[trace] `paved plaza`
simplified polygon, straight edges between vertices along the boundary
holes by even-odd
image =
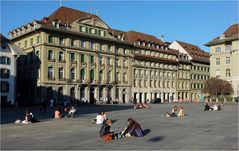
[[[70,119],[66,119],[66,118],[58,120],[52,119],[53,109],[48,109],[49,113],[40,113],[37,108],[32,108],[35,117],[41,120],[41,122],[27,125],[13,123],[16,118],[23,118],[25,108],[9,109],[2,109],[1,132],[1,150],[59,150],[238,150],[238,104],[234,103],[227,103],[222,111],[218,111],[206,112],[202,111],[204,107],[204,103],[195,104],[189,103],[191,104],[175,104],[178,106],[184,106],[186,115],[184,119],[172,118],[167,118],[163,116],[168,111],[170,111],[174,104],[152,104],[150,109],[140,109],[136,110],[132,109],[132,105],[83,105],[79,107],[76,118]],[[115,121],[112,126],[112,130],[119,133],[127,124],[127,119],[131,117],[138,121],[141,125],[144,132],[145,136],[141,138],[124,138],[107,142],[103,140],[99,137],[99,133],[100,125],[93,125],[90,120],[96,115],[98,111],[106,111],[109,118]]]

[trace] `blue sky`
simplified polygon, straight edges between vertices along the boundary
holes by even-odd
[[[89,12],[96,14],[97,13],[102,20],[112,28],[127,31],[132,30],[154,35],[159,38],[164,35],[166,41],[170,41],[178,40],[183,41],[197,45],[208,52],[210,50],[202,44],[204,44],[223,33],[232,23],[238,23],[238,1],[195,1],[197,2],[189,1],[131,1],[97,1],[89,0],[85,1],[75,0],[63,0],[63,5],[67,7]],[[34,20],[41,20],[44,16],[48,16],[60,6],[60,0],[42,1],[22,1],[18,0],[12,1],[7,1],[1,0],[1,33],[7,37],[8,37],[7,33],[13,29],[33,21]]]

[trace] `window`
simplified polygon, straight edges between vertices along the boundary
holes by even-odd
[[[216,50],[217,53],[221,52],[221,48],[219,47],[217,47]]]
[[[64,54],[61,50],[59,53],[59,59],[58,57],[59,61],[63,61],[64,59]]]
[[[109,71],[107,76],[107,80],[110,81],[111,81],[111,71]]]
[[[50,35],[48,37],[48,43],[53,43],[53,37],[54,36]]]
[[[70,53],[70,60],[71,62],[75,61],[75,53]]]
[[[112,51],[112,47],[114,47],[109,45],[108,48],[108,52],[111,52]]]
[[[36,43],[40,43],[40,36],[37,36],[36,39]]]
[[[216,76],[216,78],[220,78],[220,71],[221,70],[217,69],[215,74]]]
[[[84,63],[85,62],[85,58],[84,54],[81,54],[81,63]]]
[[[48,79],[53,79],[53,67],[48,67]]]
[[[83,69],[81,69],[80,73],[80,77],[81,81],[83,81],[85,76],[85,70]]]
[[[116,66],[118,67],[120,63],[119,64],[119,59],[116,59]]]
[[[94,72],[93,68],[90,72],[90,82],[92,83],[94,79]]]
[[[230,64],[230,57],[226,57],[226,64]]]
[[[24,47],[27,47],[27,40],[25,40],[24,43]]]
[[[90,42],[90,49],[93,50],[94,48],[94,43],[92,42]]]
[[[85,42],[84,41],[80,41],[80,46],[81,48],[85,48]]]
[[[125,49],[123,49],[123,54],[126,54],[127,52],[127,50]]]
[[[99,56],[99,64],[102,65],[103,63],[103,57],[101,56]]]
[[[216,65],[220,65],[220,58],[216,58]]]
[[[71,46],[76,46],[76,40],[72,39],[71,40]]]
[[[126,67],[127,65],[127,61],[125,60],[123,60],[123,67]]]
[[[5,68],[1,68],[0,71],[1,75],[0,73],[0,78],[9,78],[10,72],[10,70]]]
[[[226,69],[226,77],[230,77],[230,69]]]
[[[48,50],[48,60],[52,60],[53,58],[53,51],[52,50]]]
[[[231,51],[231,45],[226,45],[225,50],[226,51]]]
[[[61,68],[59,68],[58,74],[58,78],[61,79],[65,78],[63,77],[64,75],[64,70],[61,66]]]
[[[123,82],[126,82],[127,76],[127,74],[125,72],[123,75]]]
[[[60,37],[59,40],[59,45],[64,45],[64,38]]]
[[[75,69],[73,67],[71,70],[70,77],[71,79],[75,79]]]
[[[9,57],[1,56],[0,59],[0,64],[10,65],[10,61],[11,61]]]
[[[1,88],[1,92],[9,92],[9,83],[6,81],[2,81],[0,82]]]
[[[33,43],[33,38],[31,38],[30,40],[30,44],[32,47]]]
[[[94,62],[94,56],[92,56],[94,55],[90,56],[90,63],[93,64]]]
[[[110,65],[111,63],[111,58],[107,58],[107,64]]]

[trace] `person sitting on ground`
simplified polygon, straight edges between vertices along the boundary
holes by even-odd
[[[170,116],[171,117],[177,117],[177,115],[178,107],[176,106],[175,105],[171,111]]]
[[[76,110],[74,106],[72,106],[68,112],[66,116],[66,117],[70,117],[73,118],[76,112]]]
[[[129,118],[128,121],[128,125],[122,133],[122,135],[120,136],[124,137],[128,137],[132,136],[139,137],[143,137],[143,132],[139,123],[134,120],[135,119]]]
[[[147,109],[148,107],[149,109],[149,105],[146,103],[144,103],[143,102],[142,107]]]
[[[177,115],[179,118],[183,118],[185,114],[184,113],[184,108],[182,107],[180,107]]]
[[[114,139],[114,132],[110,130],[112,124],[112,120],[107,120],[105,124],[103,124],[100,130],[100,137],[107,141],[110,140]]]
[[[54,118],[56,119],[60,119],[62,116],[62,112],[61,114],[60,108],[57,108],[55,112],[54,113]]]
[[[92,123],[95,124],[103,124],[104,120],[103,116],[103,112],[99,112],[97,116],[93,119]]]
[[[218,103],[216,104],[214,104],[212,108],[213,110],[214,111],[218,111]]]
[[[40,122],[33,117],[33,113],[29,110],[27,110],[25,114],[25,120],[24,120],[20,123],[28,124],[35,123],[36,122]]]
[[[207,102],[204,108],[204,111],[209,111],[210,109],[210,107],[208,103]]]

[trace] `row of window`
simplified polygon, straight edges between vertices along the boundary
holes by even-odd
[[[230,52],[231,50],[231,45],[226,45],[225,48],[225,52]],[[222,47],[216,47],[216,53],[220,53],[222,51],[221,48]]]
[[[23,47],[25,48],[30,46],[34,46],[32,45],[40,43],[40,36],[36,36],[35,38],[30,38],[30,40],[25,40],[24,43]],[[19,41],[18,45],[21,49],[22,47],[22,43],[20,42]]]
[[[191,79],[198,80],[205,80],[209,79],[209,76],[207,75],[201,75],[191,74]]]
[[[54,69],[51,65],[49,68],[48,66],[48,79],[54,79]],[[63,80],[64,78],[64,70],[61,66],[59,69],[58,67],[58,78],[59,80]],[[81,82],[86,79],[85,74],[85,69],[81,69],[80,72],[80,78],[78,78],[82,81]],[[75,68],[71,68],[70,71],[70,79],[76,79]],[[93,68],[91,71],[90,69],[90,80],[92,83],[95,78],[95,72]],[[107,74],[107,81],[109,81],[109,83],[112,79],[112,71],[108,71]],[[99,81],[102,81],[104,76],[104,74],[102,70],[100,70],[99,73]],[[124,83],[127,79],[127,74],[125,73],[123,73],[123,79],[122,79]],[[116,74],[116,81],[119,81],[120,79],[120,75],[118,71]]]
[[[225,57],[225,64],[230,64],[230,59],[231,61],[230,57]],[[216,58],[216,65],[220,65],[220,58]]]
[[[90,41],[86,41],[74,39],[70,39],[70,46],[83,48],[84,49],[96,50],[101,51],[113,52],[119,54],[128,54],[129,50],[124,48],[120,48],[115,46],[105,44],[97,43]],[[65,45],[65,43],[66,39],[62,37],[56,38],[58,37],[52,37],[54,36],[50,35],[48,37],[48,43],[56,43],[55,40],[56,42],[55,38],[56,40],[57,38],[58,42],[57,44],[61,45]]]
[[[11,64],[11,59],[8,57],[4,56],[0,56],[0,64],[9,65]]]
[[[150,81],[144,80],[136,80],[135,78],[134,83],[134,87],[139,87],[137,86],[141,87],[145,87],[147,88],[148,86],[152,88],[154,87],[155,88],[175,88],[175,82],[173,81],[169,82],[171,81],[159,81],[153,80],[155,81],[151,80]]]
[[[145,61],[141,61],[135,60],[135,65],[140,65],[145,67],[146,66],[154,67],[159,68],[171,69],[175,69],[178,67],[176,65],[172,65],[164,64],[160,63],[162,64],[158,63]]]
[[[162,58],[171,59],[175,60],[177,58],[175,57],[177,56],[173,55],[162,53],[152,51],[142,50],[138,51],[140,52],[136,51],[135,53],[137,54],[137,53],[145,55],[149,55],[154,57],[158,57]]]
[[[197,65],[191,67],[193,68],[190,69],[201,71],[208,71],[209,73],[210,68],[208,67],[196,66]]]
[[[194,89],[203,89],[204,88],[204,84],[199,84],[193,83],[195,84],[191,84],[191,88]]]
[[[10,70],[5,68],[1,68],[0,71],[0,78],[9,78],[10,74]]]
[[[0,88],[1,88],[0,92],[6,92],[4,93],[9,92],[9,83],[6,81],[0,81]]]
[[[148,73],[149,75],[149,77],[152,78],[154,77],[152,76],[157,77],[158,77],[158,74],[161,78],[162,76],[170,78],[171,77],[175,77],[175,73],[168,72],[154,71],[144,70],[138,69],[134,69],[134,75],[136,79],[139,73],[139,75],[142,79],[143,76],[148,77]]]
[[[225,76],[226,77],[231,77],[231,73],[230,69],[226,69]],[[220,78],[221,76],[220,70],[218,69],[217,69],[215,74],[216,76],[216,78]]]
[[[82,24],[79,28],[79,31],[82,32],[90,34],[97,35],[95,36],[107,37],[107,32],[101,29],[93,28],[94,27],[82,26]]]

